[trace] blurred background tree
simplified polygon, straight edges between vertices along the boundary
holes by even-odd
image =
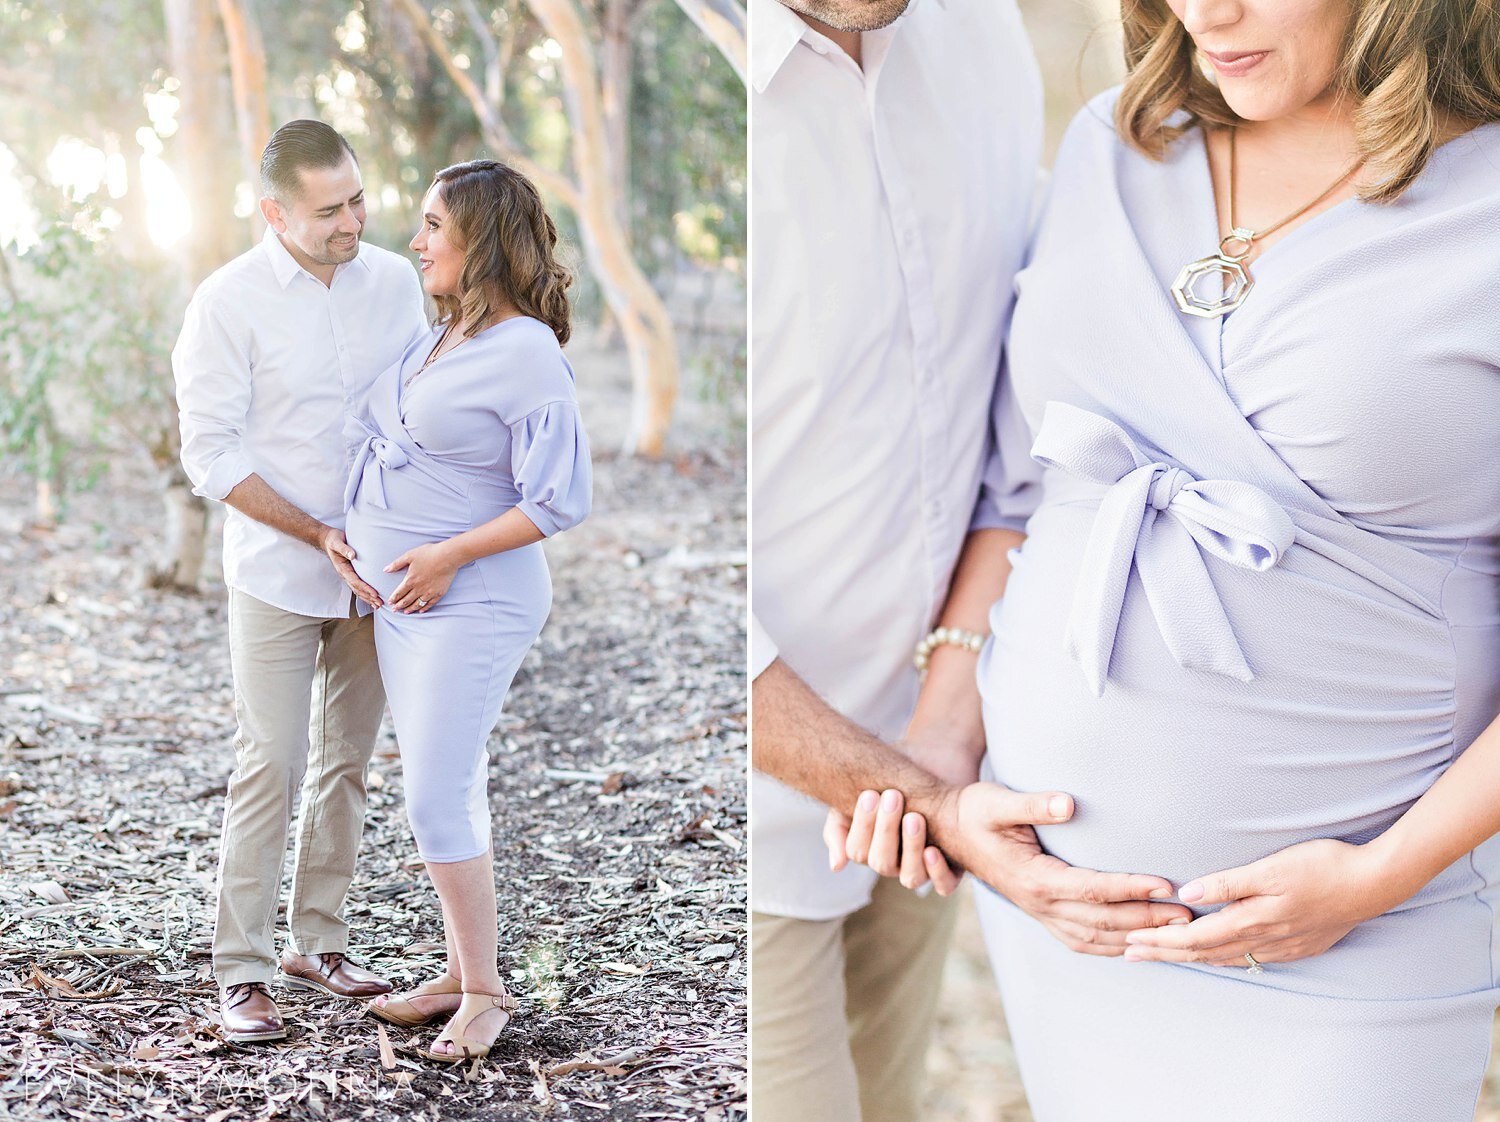
[[[145,455],[157,466],[166,509],[159,555],[147,567],[153,584],[194,587],[201,573],[206,511],[180,471],[169,356],[192,286],[261,236],[255,164],[274,123],[313,116],[340,128],[359,154],[369,205],[366,239],[402,253],[434,170],[479,155],[510,160],[537,180],[578,258],[577,312],[599,345],[623,351],[630,370],[631,407],[622,442],[630,453],[661,455],[677,405],[680,370],[735,434],[744,419],[743,311],[727,331],[706,309],[744,301],[744,14],[737,0],[196,0],[0,0],[0,469],[35,479],[39,523],[62,517],[69,488],[85,486],[111,454]]]

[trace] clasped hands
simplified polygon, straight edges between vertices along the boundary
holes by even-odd
[[[942,896],[954,892],[966,868],[1032,916],[1073,952],[1126,959],[1247,968],[1247,951],[1263,964],[1287,962],[1325,952],[1358,924],[1397,905],[1402,897],[1385,874],[1387,858],[1379,839],[1359,846],[1325,838],[1298,844],[1247,865],[1202,876],[1177,888],[1159,876],[1094,871],[1074,867],[1042,851],[1033,826],[1066,823],[1075,812],[1072,798],[1060,792],[1020,793],[995,783],[972,782],[924,800],[924,814],[906,810],[901,791],[862,792],[852,815],[830,810],[823,834],[835,871],[852,859],[915,889],[930,881]],[[1198,918],[1183,904],[1226,906]]]

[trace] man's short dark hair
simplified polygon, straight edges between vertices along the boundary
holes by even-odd
[[[304,169],[332,169],[341,166],[346,155],[359,164],[352,148],[338,131],[320,121],[303,119],[289,122],[277,129],[266,146],[261,158],[260,173],[263,194],[284,201],[296,198],[301,192],[300,172]]]

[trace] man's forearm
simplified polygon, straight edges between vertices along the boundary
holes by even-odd
[[[985,739],[976,676],[976,653],[951,644],[941,644],[930,653],[928,669],[907,736],[946,743],[976,760],[984,753]],[[1004,592],[1011,568],[1007,552],[1025,541],[1022,533],[1004,529],[986,529],[968,534],[937,626],[987,634],[989,609]]]
[[[953,789],[829,706],[811,687],[780,659],[775,660],[752,684],[753,767],[831,806],[848,811],[863,790],[896,788],[904,793],[909,808],[928,815],[929,819],[952,794]]]
[[[248,517],[318,549],[322,549],[322,535],[329,527],[284,498],[257,474],[253,473],[237,484],[224,499],[225,503]]]

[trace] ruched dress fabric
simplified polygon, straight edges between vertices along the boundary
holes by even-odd
[[[411,548],[452,538],[518,507],[545,536],[570,528],[587,516],[591,495],[591,463],[574,391],[573,372],[548,325],[527,316],[500,321],[438,359],[405,386],[437,342],[437,329],[420,333],[371,389],[347,489],[347,538],[358,554],[353,567],[387,602],[406,572],[385,573],[385,566]],[[423,859],[455,863],[484,854],[491,843],[486,744],[522,659],[540,632],[551,605],[551,580],[540,542],[481,558],[460,568],[447,592],[427,612],[404,614],[384,606],[374,614],[378,660],[400,749],[408,817]]]
[[[1186,133],[1160,164],[1131,151],[1113,133],[1111,93],[1086,107],[1065,137],[1029,265],[1021,272],[1009,351],[1010,378],[1045,468],[1043,493],[979,662],[989,749],[984,772],[1020,790],[1067,790],[1077,799],[1073,821],[1037,830],[1045,849],[1077,867],[1162,875],[1177,885],[1317,837],[1366,842],[1396,821],[1500,710],[1500,126],[1488,125],[1445,144],[1397,204],[1341,203],[1291,231],[1249,266],[1256,285],[1241,308],[1219,321],[1179,314],[1169,290],[1181,266],[1212,253],[1219,237],[1202,132]],[[1007,900],[981,887],[979,908],[1028,1096],[1038,1122],[1132,1122],[1169,1116],[1232,1122],[1470,1122],[1486,1064],[1497,997],[1496,906],[1500,853],[1491,841],[1445,870],[1412,899],[1359,927],[1325,954],[1250,974],[1240,968],[1129,962],[1071,952]]]

